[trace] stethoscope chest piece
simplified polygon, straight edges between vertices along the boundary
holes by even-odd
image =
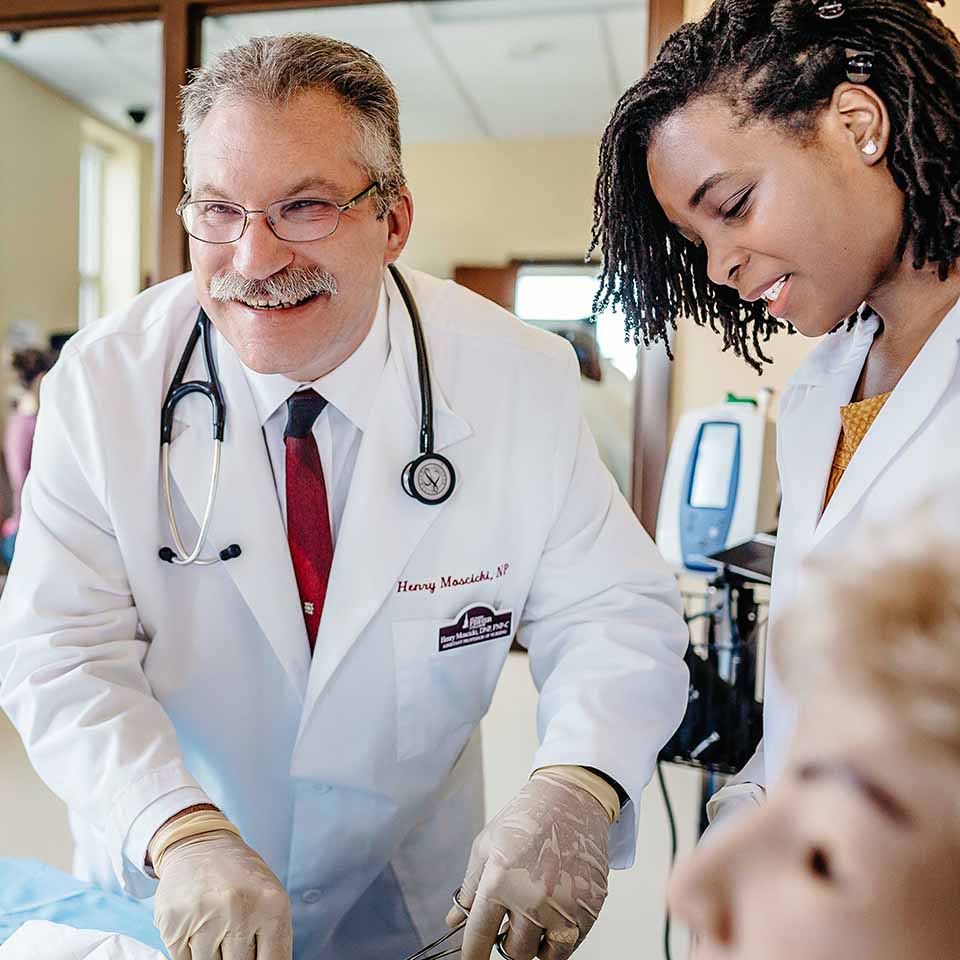
[[[452,494],[456,484],[456,472],[451,462],[434,451],[434,440],[432,386],[425,340],[419,313],[416,303],[406,282],[395,265],[391,264],[389,268],[410,316],[416,351],[421,413],[419,456],[407,464],[402,473],[401,482],[404,492],[422,504],[431,505],[443,504]]]
[[[430,505],[440,504],[447,500],[453,492],[456,482],[455,471],[449,460],[434,451],[423,454],[408,464],[402,473],[402,485],[407,494],[422,503]]]

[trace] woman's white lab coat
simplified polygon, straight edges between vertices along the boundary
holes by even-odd
[[[850,402],[878,326],[876,316],[863,316],[853,330],[832,334],[814,350],[792,379],[781,401],[778,423],[778,464],[783,496],[772,580],[769,643],[777,644],[778,627],[803,585],[805,559],[814,560],[849,542],[863,525],[896,524],[908,508],[948,487],[960,492],[960,373],[958,362],[960,334],[960,302],[937,327],[897,385],[855,453],[826,509],[821,511],[841,424],[840,407]],[[753,785],[768,786],[782,772],[795,720],[795,706],[780,682],[771,656],[766,661],[763,743],[754,758],[711,802],[712,819],[722,817],[748,797],[757,797]],[[909,525],[900,526],[902,537],[913,535]]]
[[[191,276],[178,278],[142,294],[129,308],[78,333],[46,382],[16,561],[0,605],[2,704],[18,727],[35,768],[70,807],[80,875],[145,897],[155,886],[141,869],[148,836],[171,813],[205,796],[221,807],[286,885],[291,897],[299,956],[313,955],[360,896],[389,867],[419,935],[437,935],[483,817],[478,724],[487,709],[510,644],[510,636],[440,651],[439,631],[477,604],[510,614],[538,684],[541,748],[531,764],[581,763],[604,770],[638,800],[658,750],[682,718],[686,694],[685,640],[675,582],[603,468],[579,413],[579,372],[573,352],[561,338],[535,331],[463,288],[407,270],[425,328],[432,365],[437,448],[457,466],[458,489],[441,507],[419,504],[401,491],[401,469],[417,452],[420,406],[411,324],[392,280],[388,278],[390,352],[360,449],[339,534],[326,604],[312,661],[273,476],[253,399],[236,354],[218,337],[217,358],[228,409],[220,487],[206,552],[237,542],[242,556],[210,567],[179,568],[158,560],[157,549],[170,542],[158,460],[161,403],[198,311]],[[187,542],[193,544],[207,495],[212,449],[209,405],[196,395],[178,406],[171,451],[175,509]],[[635,842],[636,804],[629,805],[611,837],[614,865],[629,864]],[[187,377],[205,377],[197,350]]]

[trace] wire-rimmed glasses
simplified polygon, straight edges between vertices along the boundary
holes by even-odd
[[[261,210],[249,210],[234,202],[217,199],[189,200],[186,194],[176,209],[185,229],[191,237],[206,243],[225,244],[236,242],[243,235],[252,214],[264,214],[268,226],[278,239],[288,242],[309,242],[327,238],[337,230],[342,213],[353,208],[378,189],[379,185],[375,181],[344,204],[321,198],[299,197],[278,200]]]

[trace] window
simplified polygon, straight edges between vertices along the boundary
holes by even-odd
[[[103,149],[93,144],[86,144],[81,152],[79,195],[79,242],[78,246],[79,288],[78,319],[81,328],[99,317],[101,313],[102,297],[103,249],[104,176],[106,155]]]
[[[593,314],[593,300],[598,288],[600,269],[598,265],[532,265],[522,266],[518,273],[516,291],[516,315],[525,321],[546,324],[588,318]],[[609,362],[628,378],[633,380],[637,371],[637,348],[632,342],[624,344],[624,325],[622,315],[608,311],[596,317],[596,339],[600,356]]]

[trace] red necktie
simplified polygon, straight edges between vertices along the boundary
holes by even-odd
[[[287,401],[288,419],[284,434],[285,444],[287,526],[288,540],[312,654],[323,608],[333,557],[333,545],[326,488],[319,452],[311,429],[327,401],[311,389],[294,393]]]

